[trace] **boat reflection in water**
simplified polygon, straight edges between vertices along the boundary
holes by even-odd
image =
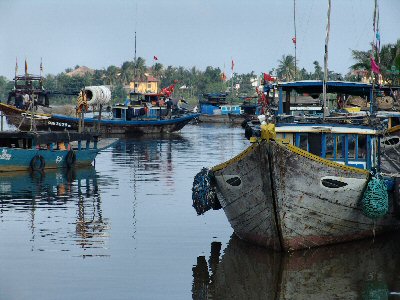
[[[49,170],[43,173],[37,172],[30,173],[26,172],[3,173],[0,179],[0,218],[4,221],[16,221],[26,222],[28,213],[31,233],[32,250],[45,251],[49,248],[64,251],[76,251],[76,244],[85,251],[84,255],[77,253],[78,256],[109,256],[104,251],[110,228],[108,219],[102,216],[101,199],[98,187],[112,183],[112,179],[102,177],[100,185],[94,166],[85,168],[62,170]]]
[[[196,264],[193,268],[193,284],[192,289],[193,299],[387,299],[391,295],[400,295],[400,282],[398,278],[398,272],[400,265],[400,258],[398,254],[400,249],[400,235],[382,237],[374,243],[367,240],[288,253],[275,252],[246,243],[233,235],[221,258],[220,257],[221,244],[217,242],[211,243],[211,253],[208,263],[205,256],[199,256]]]

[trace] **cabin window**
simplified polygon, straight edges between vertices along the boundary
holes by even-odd
[[[122,116],[121,112],[123,111],[120,109],[116,109],[115,112],[115,118],[119,118],[119,120]]]
[[[334,158],[336,154],[335,151],[335,146],[334,148],[336,136],[333,134],[326,134],[326,158],[330,159]]]
[[[148,83],[147,86],[148,89],[152,88],[151,87],[151,83]]]
[[[306,151],[308,151],[308,135],[306,134],[298,134],[298,136],[296,136],[296,146]]]
[[[365,135],[359,135],[358,138],[358,158],[362,158],[365,159],[367,151],[367,136]]]
[[[336,138],[336,159],[340,159],[341,160],[345,158],[346,150],[346,142],[345,135],[337,135]]]
[[[308,136],[309,152],[318,156],[321,156],[322,152],[322,134],[320,133],[309,133]]]
[[[355,159],[357,158],[358,146],[358,135],[354,134],[350,135],[348,135],[348,158],[351,159]]]

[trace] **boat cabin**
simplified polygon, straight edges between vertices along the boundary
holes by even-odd
[[[321,107],[322,101],[320,98],[323,92],[323,81],[308,80],[308,81],[285,82],[277,84],[278,95],[279,93],[277,115],[298,115],[301,111],[304,115],[308,114],[309,110],[305,109],[302,110],[302,107],[306,108],[312,106],[316,106]],[[327,99],[327,107],[332,110],[343,109],[350,96],[357,97],[365,104],[370,103],[373,98],[373,88],[371,84],[339,81],[329,81],[326,83],[327,93],[330,94],[335,94],[336,97]],[[368,110],[372,113],[375,104],[369,105]],[[294,104],[301,102],[302,99],[304,101],[298,105]],[[295,111],[291,111],[293,107],[296,107]]]
[[[14,77],[14,87],[9,93],[7,101],[7,104],[12,105],[20,109],[28,109],[30,101],[34,100],[36,105],[49,106],[49,99],[48,92],[44,90],[43,83],[43,77],[38,75],[27,74],[25,75],[18,75]]]
[[[303,150],[320,157],[326,159],[349,166],[369,170],[373,167],[379,165],[379,163],[376,158],[379,150],[380,139],[377,130],[370,127],[349,125],[331,124],[278,124],[276,128],[277,139],[283,141],[283,143],[295,146]]]
[[[258,96],[248,96],[244,97],[240,97],[242,100],[242,105],[240,106],[241,110],[241,113],[249,115],[257,115],[261,114],[262,105],[260,105],[258,98]]]
[[[0,134],[0,148],[23,149],[50,150],[65,150],[72,147],[72,142],[76,142],[77,150],[90,149],[97,149],[97,147],[99,136],[88,133],[66,132],[34,132],[12,131],[2,131]]]

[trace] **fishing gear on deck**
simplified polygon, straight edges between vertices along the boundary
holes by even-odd
[[[380,218],[384,216],[388,213],[389,206],[388,199],[388,194],[386,185],[383,178],[377,174],[371,178],[363,195],[362,202],[362,208],[364,215],[372,219],[376,219]]]

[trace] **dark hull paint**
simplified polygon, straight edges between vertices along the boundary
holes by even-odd
[[[194,118],[198,117],[198,114],[191,114],[169,119],[153,120],[138,120],[126,121],[107,119],[102,119],[100,122],[100,133],[109,134],[130,134],[135,135],[169,133],[179,131]],[[36,129],[45,131],[49,130],[54,131],[62,131],[66,129],[71,130],[78,130],[79,118],[55,114],[35,114],[35,121]],[[31,120],[29,116],[24,118],[27,112],[8,105],[2,104],[0,102],[0,110],[4,112],[9,123],[22,130],[30,130],[31,126]],[[85,128],[95,128],[99,122],[97,119],[89,118],[85,118]]]

